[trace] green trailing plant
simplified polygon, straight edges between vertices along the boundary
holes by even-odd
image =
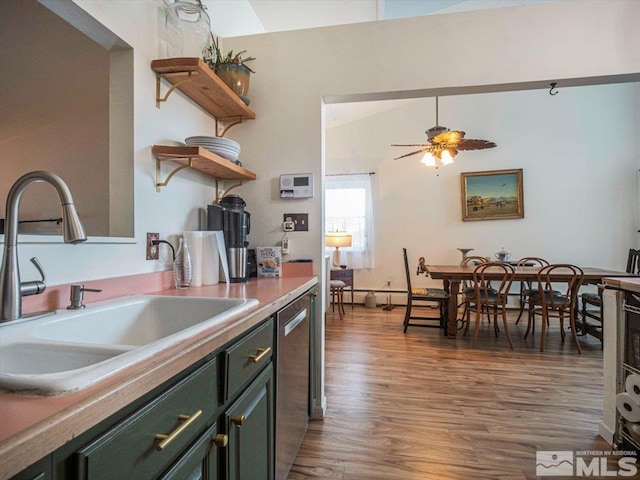
[[[208,46],[203,50],[203,59],[212,70],[216,71],[216,69],[219,65],[232,63],[242,65],[250,71],[250,72],[255,73],[246,63],[256,59],[253,57],[242,57],[242,55],[246,53],[246,50],[241,51],[234,54],[233,50],[228,51],[224,57],[220,51],[218,38],[211,33],[211,40]]]

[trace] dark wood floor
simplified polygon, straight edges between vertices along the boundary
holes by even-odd
[[[522,339],[526,325],[509,325],[516,350],[510,351],[503,333],[494,338],[492,326],[483,321],[477,347],[473,348],[469,337],[445,338],[438,329],[410,327],[406,334],[401,333],[405,307],[397,307],[389,312],[356,306],[353,312],[347,305],[344,321],[329,312],[326,322],[326,393],[328,405],[325,421],[312,421],[288,479],[390,480],[405,479],[469,480],[535,479],[536,450],[582,451],[611,449],[597,434],[602,411],[602,353],[599,340],[581,337],[583,353],[579,355],[570,337],[561,345],[558,325],[551,325],[544,353],[539,352],[539,330],[534,339]]]

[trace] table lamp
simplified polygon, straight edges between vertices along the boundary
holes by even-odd
[[[325,245],[329,247],[335,247],[335,252],[334,250],[333,255],[332,268],[340,268],[340,256],[339,247],[348,247],[352,246],[352,235],[346,232],[334,231],[326,234],[325,239]]]

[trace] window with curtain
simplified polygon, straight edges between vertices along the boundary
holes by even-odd
[[[325,223],[327,232],[334,231],[344,231],[352,235],[352,247],[340,248],[341,261],[353,269],[361,269],[374,268],[373,221],[373,209],[371,189],[371,174],[350,174],[344,175],[327,176],[325,182]],[[327,254],[333,253],[328,248]]]

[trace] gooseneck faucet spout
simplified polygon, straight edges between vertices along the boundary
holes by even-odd
[[[62,205],[63,231],[64,242],[75,244],[86,240],[85,232],[74,205],[71,193],[67,185],[59,176],[47,171],[33,171],[22,176],[12,186],[8,194],[6,205],[4,240],[4,250],[0,272],[0,301],[1,311],[0,322],[15,320],[22,317],[22,296],[42,293],[46,287],[42,270],[34,257],[33,261],[43,277],[41,281],[25,282],[21,284],[17,250],[18,228],[18,216],[20,200],[27,187],[33,183],[40,182],[47,182],[56,189]]]

